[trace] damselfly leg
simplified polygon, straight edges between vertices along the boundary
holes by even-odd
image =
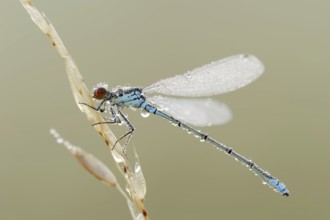
[[[115,143],[112,149],[112,150],[116,147],[117,143],[125,138],[126,138],[124,145],[125,150],[128,145],[133,133],[135,129],[124,114],[119,110],[117,106],[110,106],[109,108],[109,112],[111,116],[111,119],[106,121],[95,123],[91,125],[93,126],[101,124],[120,124],[124,123],[128,128],[129,129],[128,132],[121,136]],[[87,106],[91,108],[96,111],[98,111],[102,113],[105,112],[105,108],[106,102],[104,101],[102,101],[98,106],[96,109],[95,107],[84,103],[78,103]]]

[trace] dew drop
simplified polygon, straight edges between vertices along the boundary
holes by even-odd
[[[178,124],[174,122],[169,122],[174,126],[178,126]]]
[[[61,144],[65,141],[61,138],[58,138],[56,139],[57,143]]]
[[[150,116],[150,113],[144,110],[141,111],[141,116],[144,118],[146,118]]]

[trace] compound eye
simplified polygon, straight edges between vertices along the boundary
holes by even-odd
[[[107,93],[107,90],[103,87],[98,87],[100,88],[96,88],[94,91],[93,98],[100,100],[104,99]]]

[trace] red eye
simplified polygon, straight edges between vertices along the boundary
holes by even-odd
[[[98,87],[100,88],[96,88],[94,91],[93,98],[100,100],[104,99],[105,95],[106,97],[107,91],[104,87]]]

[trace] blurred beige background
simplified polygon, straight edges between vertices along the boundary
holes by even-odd
[[[266,66],[266,73],[251,85],[238,91],[214,98],[227,102],[235,116],[228,125],[202,129],[215,138],[231,146],[283,181],[291,191],[291,197],[285,198],[273,192],[243,166],[207,144],[203,144],[158,117],[141,118],[139,112],[125,111],[137,129],[132,142],[138,151],[148,186],[146,203],[151,219],[309,219],[330,219],[330,152],[329,148],[330,72],[329,60],[330,42],[330,3],[326,1],[195,1],[49,1],[35,0],[36,6],[45,13],[55,26],[78,65],[88,85],[92,86],[102,80],[113,86],[119,85],[146,86],[162,78],[180,74],[211,61],[240,53],[251,53],[259,57]],[[73,100],[62,62],[48,40],[32,22],[18,1],[7,1],[2,3],[0,11],[0,98],[1,102],[0,115],[0,219],[8,220],[69,219],[131,219],[125,201],[115,189],[103,185],[83,170],[62,146],[57,145],[49,133],[49,128],[54,127],[66,138],[100,158],[115,170],[113,161],[104,144],[77,108]]]

